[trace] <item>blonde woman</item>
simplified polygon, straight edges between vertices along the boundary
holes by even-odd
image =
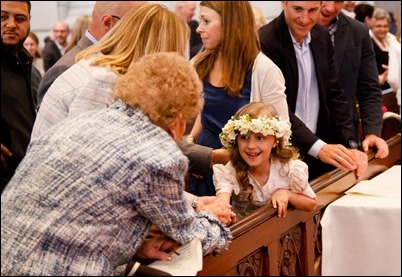
[[[158,52],[177,52],[184,55],[190,31],[187,24],[180,19],[176,14],[159,4],[149,4],[129,11],[114,28],[113,32],[108,33],[99,43],[80,52],[77,56],[77,63],[60,75],[50,87],[43,100],[34,125],[32,137],[35,138],[54,125],[66,118],[74,116],[86,111],[104,107],[112,101],[111,93],[116,80],[127,72],[128,68],[143,55]]]
[[[202,107],[202,86],[194,69],[186,59],[177,53],[155,53],[143,57],[132,63],[126,75],[118,80],[114,92],[117,101],[105,108],[88,112],[66,120],[46,132],[32,144],[14,176],[2,194],[1,205],[1,274],[12,276],[103,276],[121,275],[120,268],[136,254],[141,257],[167,260],[171,257],[169,253],[176,243],[185,244],[197,238],[201,241],[203,254],[218,254],[226,251],[231,237],[229,230],[210,214],[205,212],[195,212],[183,199],[184,178],[188,165],[188,160],[177,146],[177,142],[184,133],[186,121],[195,117]],[[156,237],[162,241],[150,249],[146,235],[152,225],[157,226],[167,237]]]
[[[379,80],[383,93],[387,93],[391,91],[390,86],[387,80],[388,76],[389,50],[391,43],[395,40],[395,36],[389,32],[390,22],[390,18],[389,14],[386,10],[379,8],[375,8],[373,15],[373,25],[370,34],[372,38],[373,42],[374,49],[376,56],[377,67],[379,75]]]
[[[76,20],[73,27],[71,32],[71,36],[69,41],[68,44],[65,49],[65,53],[66,53],[77,45],[78,42],[85,33],[87,29],[89,29],[91,25],[92,21],[92,17],[89,15],[80,15]]]
[[[201,34],[204,50],[197,54],[192,61],[201,79],[204,83],[204,91],[205,103],[203,111],[198,117],[190,133],[189,140],[194,141],[198,144],[217,149],[222,147],[219,137],[222,127],[239,108],[250,102],[261,101],[272,104],[281,116],[288,117],[288,108],[286,100],[284,78],[279,68],[266,56],[260,52],[253,11],[249,1],[201,1],[200,6],[200,24],[196,31]],[[215,191],[212,181],[212,169],[209,174],[202,179],[191,177],[189,184],[189,191],[197,195],[214,195]]]

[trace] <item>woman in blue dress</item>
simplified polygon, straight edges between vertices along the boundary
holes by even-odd
[[[288,117],[288,110],[285,92],[285,82],[281,71],[271,60],[260,52],[259,40],[255,28],[255,22],[251,4],[247,1],[201,1],[200,6],[200,24],[197,30],[201,37],[203,44],[203,50],[193,58],[192,62],[197,72],[204,84],[204,98],[205,102],[203,110],[197,118],[187,140],[193,142],[216,149],[222,147],[219,138],[219,134],[224,125],[239,108],[250,102],[261,101],[272,104],[281,116]],[[190,176],[187,191],[201,196],[210,195],[215,195],[215,190],[212,180],[212,170],[205,176]]]

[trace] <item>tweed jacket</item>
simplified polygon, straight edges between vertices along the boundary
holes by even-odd
[[[85,113],[62,122],[32,141],[25,158],[1,196],[1,275],[20,276],[26,275],[45,276],[111,276],[116,268],[128,262],[143,242],[152,224],[165,234],[183,245],[196,237],[200,239],[203,249],[203,254],[218,253],[227,249],[231,236],[230,231],[208,212],[196,212],[184,199],[184,178],[188,168],[188,161],[168,133],[150,122],[149,118],[139,111],[118,101],[108,107]]]

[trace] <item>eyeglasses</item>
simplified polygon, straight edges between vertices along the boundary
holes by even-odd
[[[117,19],[118,20],[122,19],[120,17],[115,15],[111,15],[112,17]]]

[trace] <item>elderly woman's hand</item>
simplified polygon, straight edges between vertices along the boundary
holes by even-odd
[[[196,210],[199,211],[205,211],[209,212],[213,215],[225,225],[229,225],[233,222],[234,222],[236,218],[236,214],[232,211],[231,206],[230,204],[219,198],[215,196],[205,196],[203,197],[198,197],[198,204]]]
[[[157,235],[150,238],[145,239],[143,243],[137,251],[135,256],[145,259],[154,259],[163,260],[168,261],[166,260],[171,260],[171,255],[168,253],[170,252],[178,247],[180,245],[176,241],[164,235]]]

